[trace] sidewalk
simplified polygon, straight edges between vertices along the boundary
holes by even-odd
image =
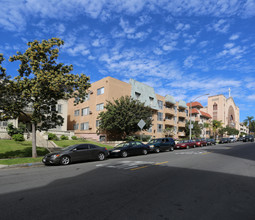
[[[43,165],[43,163],[41,162],[37,162],[33,163],[29,163],[21,164],[8,165],[4,165],[0,164],[0,169],[10,168],[21,167],[27,167],[36,166]]]

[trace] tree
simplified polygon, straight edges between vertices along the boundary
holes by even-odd
[[[98,117],[100,123],[98,132],[106,132],[110,138],[114,139],[118,138],[125,139],[125,137],[133,134],[141,130],[137,124],[142,118],[146,124],[142,130],[146,130],[150,128],[152,124],[152,110],[143,103],[128,96],[118,98],[120,99],[113,100],[113,102],[108,101],[105,107],[106,111],[100,113]]]
[[[196,120],[195,122],[191,121],[192,125],[193,125],[192,131],[191,134],[192,132],[192,137],[200,137],[202,128],[202,127]],[[189,121],[187,121],[185,126],[185,130],[186,136],[189,136],[190,132],[190,131],[189,127],[190,123]]]
[[[164,129],[163,132],[167,138],[168,137],[174,136],[175,132],[175,131],[174,127],[168,127]]]
[[[252,116],[247,116],[247,118],[243,121],[248,124],[249,130],[249,134],[251,132],[252,124],[252,120],[255,118]]]
[[[218,129],[222,127],[222,121],[213,120],[212,125],[214,135],[214,139],[216,136],[216,132],[217,134]]]
[[[44,40],[40,42],[36,40],[27,44],[28,48],[23,54],[19,52],[8,60],[11,62],[20,61],[21,63],[18,70],[18,75],[12,79],[6,76],[5,71],[1,70],[1,79],[0,110],[0,120],[15,119],[22,115],[29,119],[32,125],[32,156],[37,157],[36,148],[36,130],[47,130],[63,124],[63,118],[57,113],[56,108],[57,101],[61,99],[76,98],[77,104],[84,101],[87,89],[90,87],[89,78],[83,74],[72,74],[73,67],[74,66],[56,62],[59,53],[59,49],[64,43],[60,38],[53,38],[48,40]],[[30,106],[32,110],[32,114],[27,114],[24,109],[28,106]],[[0,63],[4,59],[0,57]]]

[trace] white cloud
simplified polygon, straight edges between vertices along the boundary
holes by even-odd
[[[235,40],[239,38],[239,35],[238,34],[235,34],[231,35],[232,36],[228,39],[231,40]]]
[[[129,22],[124,20],[122,17],[120,20],[120,25],[125,33],[128,34],[132,34],[137,30],[133,27],[130,27]]]
[[[87,48],[84,44],[78,44],[76,45],[71,48],[67,48],[66,51],[69,55],[73,56],[77,56],[81,54],[81,55],[85,56],[89,54],[90,54],[90,50],[88,49]]]
[[[193,66],[193,62],[199,57],[195,56],[188,56],[184,61],[184,66],[189,68]]]
[[[228,49],[235,47],[234,46],[234,44],[232,43],[228,43],[224,44],[224,47]]]
[[[229,31],[230,25],[227,21],[228,20],[222,19],[220,19],[220,20],[212,24],[207,27],[208,30],[210,31],[214,30],[212,31],[223,33],[227,33]]]
[[[255,94],[247,96],[247,99],[250,100],[255,101]]]

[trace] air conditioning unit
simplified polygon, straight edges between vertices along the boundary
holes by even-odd
[[[89,111],[89,114],[92,114],[92,111]]]

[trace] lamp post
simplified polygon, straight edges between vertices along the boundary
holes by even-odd
[[[210,94],[204,94],[202,95],[201,95],[197,97],[192,101],[190,102],[189,111],[189,117],[190,121],[189,128],[190,133],[189,131],[190,136],[189,134],[190,138],[189,139],[191,140],[192,131],[191,122],[191,108],[192,110],[191,106],[192,108],[192,103],[199,98],[203,96],[207,96]]]

